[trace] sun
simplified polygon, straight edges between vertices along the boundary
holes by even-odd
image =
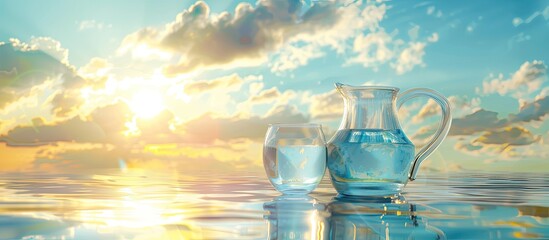
[[[151,90],[142,90],[135,93],[132,97],[129,103],[131,109],[137,118],[150,118],[155,116],[161,112],[165,108],[164,104],[164,100],[162,95],[160,92]]]

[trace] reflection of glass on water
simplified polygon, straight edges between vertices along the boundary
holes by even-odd
[[[265,147],[264,158],[269,179],[277,189],[282,192],[309,192],[313,190],[323,177],[325,169],[326,148],[324,146],[310,145],[283,145],[279,144],[277,148],[271,147]]]
[[[264,217],[267,221],[267,225],[268,234],[267,239],[316,239],[328,239],[328,227],[326,205],[307,195],[283,195],[273,199],[273,201],[264,203],[263,206],[265,213]]]
[[[328,167],[335,186],[338,191],[346,194],[353,195],[362,192],[360,195],[374,195],[399,191],[402,186],[406,183],[411,163],[413,159],[415,150],[412,144],[400,130],[360,129],[361,130],[349,129],[338,131],[331,142],[328,146]]]

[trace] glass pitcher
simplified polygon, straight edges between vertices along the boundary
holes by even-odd
[[[327,164],[333,185],[340,194],[361,196],[386,195],[397,193],[405,186],[407,182],[415,179],[420,163],[436,149],[447,135],[451,124],[450,106],[446,98],[433,90],[421,88],[411,89],[398,95],[399,89],[394,87],[366,86],[353,86],[337,83],[336,88],[344,99],[344,109],[343,118],[338,130],[328,143],[328,153]],[[440,105],[442,112],[442,119],[438,129],[427,144],[415,155],[415,147],[403,132],[397,118],[397,107],[400,108],[404,102],[419,96],[426,96],[431,98]]]

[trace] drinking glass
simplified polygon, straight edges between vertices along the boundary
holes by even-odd
[[[270,124],[267,132],[263,149],[263,159],[264,167],[270,182],[276,190],[285,194],[308,193],[314,190],[324,176],[326,165],[326,148],[324,135],[320,124]]]

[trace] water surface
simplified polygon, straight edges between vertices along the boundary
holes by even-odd
[[[425,173],[407,186],[401,196],[391,199],[376,198],[360,199],[338,198],[329,181],[325,178],[311,195],[300,197],[282,197],[271,187],[263,172],[202,173],[198,174],[137,171],[124,172],[113,170],[90,175],[63,173],[5,173],[0,176],[0,239],[285,239],[537,239],[549,239],[549,177],[542,174],[494,174],[472,173],[441,174]]]

